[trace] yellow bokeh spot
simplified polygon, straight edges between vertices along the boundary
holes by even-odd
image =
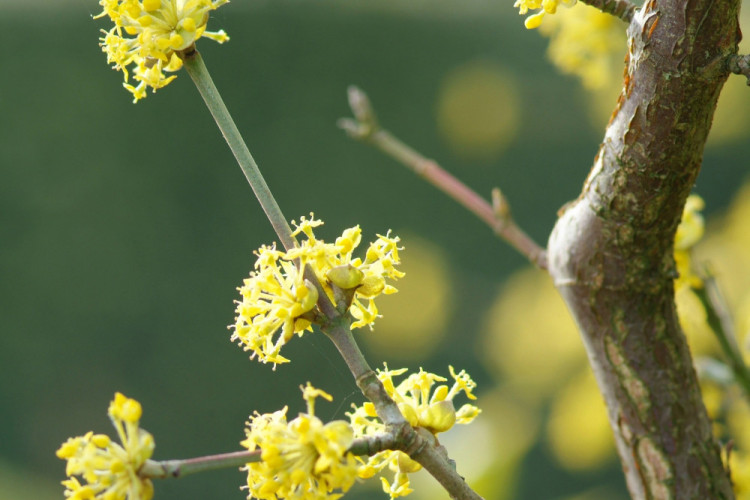
[[[450,71],[442,81],[437,100],[437,120],[440,133],[457,154],[468,159],[491,161],[497,159],[516,135],[519,127],[520,117],[518,85],[510,73],[495,62],[487,60],[481,60],[464,64]]]
[[[708,140],[708,147],[721,146],[747,138],[750,133],[750,101],[746,79],[741,76],[731,75],[723,87],[717,106]]]
[[[733,451],[730,456],[729,465],[733,487],[737,500],[750,500],[750,453]]]
[[[747,138],[750,133],[750,102],[746,78],[738,75],[730,75],[722,90],[714,116],[707,143],[708,147],[721,146]],[[750,32],[750,11],[743,9],[740,14],[740,28],[742,33]],[[739,54],[746,54],[750,49],[750,40],[743,38],[739,45]]]
[[[607,463],[615,454],[614,444],[605,406],[592,373],[588,367],[583,372],[570,381],[566,387],[556,396],[552,403],[547,428],[550,449],[563,466],[575,470],[596,468]]]
[[[737,333],[741,343],[741,350],[744,355],[746,363],[750,364],[750,290],[748,290],[740,301],[736,309],[736,314],[735,318]]]
[[[409,258],[405,259],[400,266],[408,278],[400,282],[398,296],[383,301],[378,308],[383,317],[378,320],[374,334],[359,337],[374,351],[380,355],[387,355],[389,359],[418,361],[426,359],[439,347],[453,309],[453,294],[448,273],[449,265],[446,259],[437,246],[416,236],[408,235],[403,239],[408,242]]]
[[[731,433],[735,446],[742,450],[750,450],[750,427],[748,423],[750,420],[750,407],[746,401],[738,398],[729,408],[727,416],[727,422],[731,430]]]
[[[707,263],[715,276],[722,292],[726,299],[733,317],[742,322],[741,312],[736,309],[742,304],[743,300],[750,292],[750,254],[747,250],[750,246],[750,233],[747,222],[750,218],[750,183],[746,183],[736,194],[733,201],[725,215],[709,224],[706,237],[695,246],[693,260],[699,266]]]
[[[687,338],[693,356],[713,355],[718,353],[718,344],[715,336],[707,322],[706,310],[700,300],[690,287],[681,287],[675,292],[675,297],[678,315],[682,328]]]
[[[531,398],[543,398],[555,391],[563,380],[586,364],[586,355],[575,326],[562,300],[546,274],[533,267],[516,273],[508,281],[485,318],[479,356],[486,366],[503,378],[512,380]]]

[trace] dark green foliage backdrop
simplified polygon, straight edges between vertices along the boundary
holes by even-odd
[[[319,405],[322,417],[340,416],[358,396],[344,365],[321,335],[308,335],[285,350],[294,363],[276,369],[254,363],[228,340],[236,288],[252,267],[252,249],[273,240],[273,234],[187,75],[135,106],[120,85],[120,75],[108,69],[97,45],[98,30],[107,24],[90,20],[99,9],[92,1],[0,5],[0,468],[0,497],[22,500],[62,498],[63,464],[53,452],[66,437],[87,431],[110,432],[105,409],[116,389],[143,402],[143,426],[156,436],[158,459],[235,450],[248,413],[273,411],[288,403],[293,414],[302,407],[297,387],[308,380],[336,394],[334,405]],[[348,115],[344,89],[353,82],[366,89],[384,125],[486,195],[497,184],[508,194],[518,221],[541,243],[552,226],[557,208],[577,194],[602,134],[588,125],[583,108],[585,95],[571,78],[557,76],[543,58],[545,41],[535,33],[527,33],[512,9],[487,8],[488,15],[458,15],[349,8],[323,2],[237,0],[216,12],[209,27],[223,27],[233,39],[222,48],[206,40],[199,46],[216,81],[288,218],[313,211],[327,222],[321,234],[330,239],[343,228],[360,223],[366,239],[389,228],[415,234],[443,248],[449,257],[458,303],[443,346],[423,366],[442,371],[448,362],[471,370],[481,387],[493,383],[474,359],[474,330],[505,276],[525,262],[476,220],[390,159],[347,139],[335,126],[336,118]],[[499,62],[519,81],[523,118],[517,138],[499,160],[480,162],[461,159],[440,139],[434,120],[439,81],[455,66],[480,58]],[[556,470],[541,449],[529,458],[517,498],[551,498],[578,491],[588,481]],[[708,152],[712,175],[699,186],[710,207],[720,209],[741,177],[745,148],[732,147]],[[237,488],[243,479],[234,471],[157,484],[157,498],[244,498]],[[619,480],[616,466],[594,477]]]

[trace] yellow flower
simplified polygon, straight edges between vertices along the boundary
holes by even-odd
[[[295,333],[302,335],[305,330],[311,330],[310,321],[299,317],[314,308],[318,298],[318,293],[315,287],[303,278],[303,273],[290,261],[285,259],[284,253],[273,248],[263,246],[256,253],[258,258],[255,264],[255,270],[239,289],[243,300],[237,303],[237,316],[231,341],[238,340],[245,350],[253,351],[251,358],[256,357],[263,363],[283,363],[289,361],[279,354],[281,347],[289,341]],[[280,328],[282,333],[274,338]]]
[[[308,410],[290,422],[286,420],[287,407],[271,414],[257,414],[248,422],[247,437],[241,444],[250,450],[261,449],[261,461],[246,464],[248,497],[263,500],[275,500],[285,498],[299,500],[321,500],[338,498],[352,486],[357,476],[358,467],[356,459],[348,450],[354,439],[352,427],[345,421],[334,421],[324,425],[314,414],[314,404],[316,396],[332,401],[331,395],[314,388],[308,383],[303,389],[303,395],[307,402]]]
[[[554,14],[557,10],[557,6],[562,5],[569,7],[575,4],[577,0],[516,0],[514,7],[519,8],[519,15],[525,15],[531,10],[537,10],[537,12],[530,16],[525,21],[525,27],[528,29],[534,29],[540,26],[545,14]]]
[[[108,16],[116,25],[108,31],[102,30],[101,47],[107,55],[108,63],[114,63],[114,69],[123,71],[125,88],[133,94],[135,102],[145,97],[147,88],[151,87],[154,91],[169,84],[176,76],[166,76],[164,72],[175,72],[183,66],[178,52],[190,48],[200,37],[206,37],[222,43],[229,39],[224,31],[214,32],[205,31],[209,13],[230,0],[99,0],[103,10],[96,18]],[[132,67],[134,84],[129,83],[128,67]]]
[[[246,351],[252,351],[251,359],[257,356],[261,362],[278,364],[290,361],[280,354],[280,349],[296,334],[300,336],[307,330],[311,330],[311,324],[321,313],[317,311],[318,291],[310,282],[305,280],[300,270],[307,266],[314,272],[328,297],[335,305],[344,295],[353,320],[352,329],[373,324],[378,315],[374,299],[381,294],[389,294],[398,291],[385,280],[395,280],[405,275],[395,268],[399,263],[399,238],[379,235],[377,240],[369,246],[364,259],[351,256],[361,239],[359,226],[345,230],[333,245],[316,238],[312,229],[323,224],[311,215],[310,219],[303,217],[299,223],[291,222],[295,227],[294,236],[302,234],[307,238],[297,247],[285,252],[279,251],[272,247],[261,247],[256,253],[255,270],[239,289],[243,300],[237,303],[234,331],[231,339],[240,343]]]
[[[396,288],[386,282],[386,279],[397,280],[405,275],[394,267],[400,263],[398,251],[402,249],[398,247],[399,237],[390,237],[390,231],[384,236],[379,234],[377,240],[369,245],[364,259],[353,257],[353,253],[361,241],[361,229],[357,226],[345,230],[334,244],[327,244],[322,240],[318,240],[313,233],[313,228],[322,225],[322,221],[313,219],[310,213],[311,218],[307,219],[303,216],[299,224],[292,222],[296,228],[293,235],[304,234],[308,237],[299,247],[291,250],[286,254],[288,259],[299,259],[305,263],[309,264],[321,282],[329,298],[335,302],[336,298],[333,286],[344,290],[355,289],[350,311],[356,321],[351,326],[356,329],[369,324],[370,328],[379,314],[373,299],[382,294],[391,294],[397,292]]]
[[[61,483],[66,487],[65,496],[73,500],[149,500],[153,497],[153,487],[150,480],[139,477],[138,472],[142,465],[151,457],[154,447],[153,437],[138,426],[142,411],[140,403],[117,392],[108,412],[117,432],[122,445],[112,442],[108,436],[89,432],[83,436],[68,439],[56,452],[59,458],[67,460],[66,474],[69,478]],[[76,476],[80,476],[84,480],[82,484]]]
[[[445,382],[447,378],[421,370],[408,376],[396,386],[392,378],[406,373],[407,369],[389,370],[386,364],[384,371],[378,370],[378,377],[383,384],[386,391],[397,404],[405,418],[412,426],[427,429],[435,435],[448,430],[456,423],[468,424],[482,411],[474,405],[465,404],[456,412],[453,401],[454,397],[462,392],[470,399],[476,399],[472,391],[477,385],[464,370],[458,373],[449,365],[449,370],[454,382],[450,388],[446,385],[435,383]],[[374,455],[367,460],[360,471],[360,477],[368,478],[388,467],[394,474],[392,482],[381,476],[384,491],[394,498],[405,496],[412,492],[408,474],[420,470],[421,466],[402,451],[386,450]],[[378,420],[373,403],[366,402],[360,407],[353,405],[353,411],[348,414],[357,436],[370,435],[385,431],[385,425]]]
[[[562,72],[575,75],[580,78],[587,89],[601,89],[621,80],[623,64],[623,55],[626,45],[626,36],[620,20],[593,7],[586,5],[579,5],[571,9],[562,11],[542,27],[541,31],[550,38],[548,57]]]
[[[681,250],[686,250],[691,248],[703,237],[705,226],[704,220],[700,212],[705,207],[705,203],[699,195],[692,194],[687,199],[685,204],[681,221],[677,229],[675,237],[675,248]]]

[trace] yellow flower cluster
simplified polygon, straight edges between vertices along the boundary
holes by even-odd
[[[89,432],[83,436],[68,439],[56,452],[59,458],[67,460],[66,475],[70,477],[61,483],[66,487],[65,496],[72,500],[150,500],[153,496],[153,487],[150,480],[140,478],[138,472],[141,467],[151,456],[155,447],[153,437],[147,432],[139,428],[139,422],[142,412],[141,405],[135,400],[127,398],[120,393],[116,393],[114,399],[110,404],[108,413],[116,429],[122,445],[111,441],[108,436]],[[75,475],[80,476],[84,481],[83,485]]]
[[[110,31],[101,30],[104,36],[100,38],[102,49],[107,55],[108,63],[114,63],[114,68],[123,71],[125,88],[133,94],[135,102],[145,97],[149,86],[155,91],[169,84],[176,76],[166,76],[164,72],[176,72],[183,64],[177,52],[187,49],[199,38],[206,37],[222,43],[229,39],[224,31],[214,32],[205,31],[210,11],[227,3],[230,0],[99,0],[103,10],[96,18],[107,16],[116,24]],[[134,84],[129,83],[129,66],[132,66]]]
[[[623,56],[626,45],[626,34],[621,21],[613,16],[588,5],[579,4],[573,8],[562,11],[547,22],[541,28],[542,33],[550,38],[548,57],[561,71],[579,77],[586,89],[602,89],[621,82],[623,67]]]
[[[290,422],[286,420],[287,407],[271,414],[257,414],[248,422],[247,437],[241,444],[250,450],[261,449],[261,461],[246,464],[248,497],[263,500],[291,499],[298,500],[332,500],[338,498],[352,486],[358,475],[358,462],[348,450],[354,439],[352,426],[344,421],[334,421],[324,425],[314,414],[314,401],[319,396],[331,402],[332,397],[323,391],[313,388],[309,383],[302,390],[309,409]]]
[[[421,370],[408,376],[396,386],[392,378],[406,373],[407,369],[388,370],[387,365],[383,371],[378,370],[378,377],[409,423],[414,427],[424,428],[435,435],[448,430],[455,424],[468,424],[482,411],[472,404],[464,404],[457,412],[452,399],[463,391],[469,399],[476,399],[472,391],[477,386],[464,369],[458,373],[449,365],[450,373],[454,380],[452,387],[438,383],[445,382],[447,378]],[[391,482],[384,477],[380,477],[384,491],[394,498],[405,496],[412,492],[408,475],[419,470],[421,466],[402,451],[385,450],[370,457],[360,471],[360,477],[369,478],[387,467],[395,474]],[[356,436],[362,436],[376,434],[385,430],[384,424],[378,420],[373,403],[367,402],[360,407],[353,406],[354,410],[349,414]]]
[[[526,18],[524,24],[527,29],[534,29],[540,26],[544,17],[547,13],[554,14],[560,4],[568,7],[574,5],[577,0],[516,0],[514,7],[519,8],[519,15],[525,15],[531,10],[538,11]]]
[[[255,270],[239,289],[243,299],[237,302],[234,331],[230,340],[237,341],[247,351],[252,351],[251,359],[257,356],[261,362],[278,364],[290,361],[279,354],[281,349],[296,333],[300,336],[307,330],[311,330],[311,324],[319,313],[315,308],[320,294],[315,286],[304,278],[303,268],[307,267],[314,272],[329,299],[338,306],[337,301],[346,299],[349,312],[355,320],[350,327],[357,328],[373,324],[379,313],[373,300],[381,294],[390,294],[398,291],[385,280],[395,280],[405,275],[395,268],[399,263],[399,238],[379,235],[366,251],[365,258],[353,258],[352,254],[361,241],[360,226],[346,229],[333,245],[316,238],[312,229],[323,224],[311,215],[310,219],[303,217],[299,223],[291,222],[295,227],[294,236],[303,234],[308,238],[286,253],[271,247],[261,247],[256,253]]]

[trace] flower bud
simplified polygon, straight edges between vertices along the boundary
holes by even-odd
[[[411,425],[416,427],[416,426],[420,425],[420,420],[415,409],[411,405],[403,403],[399,403],[398,406],[399,409],[405,418],[409,423]]]
[[[420,411],[420,425],[430,430],[435,433],[443,432],[449,430],[456,423],[456,412],[453,404],[451,400],[444,400],[432,404]]]
[[[312,309],[316,305],[319,295],[316,287],[309,281],[305,279],[304,283],[304,287],[301,287],[296,290],[297,299],[300,300],[300,307],[302,311],[302,314]]]
[[[364,275],[362,271],[354,267],[350,263],[332,268],[328,271],[327,276],[331,283],[344,290],[352,289],[360,285],[364,279]]]
[[[381,293],[385,287],[385,282],[382,276],[372,275],[363,279],[360,288],[356,291],[363,296],[368,297],[374,297]]]

